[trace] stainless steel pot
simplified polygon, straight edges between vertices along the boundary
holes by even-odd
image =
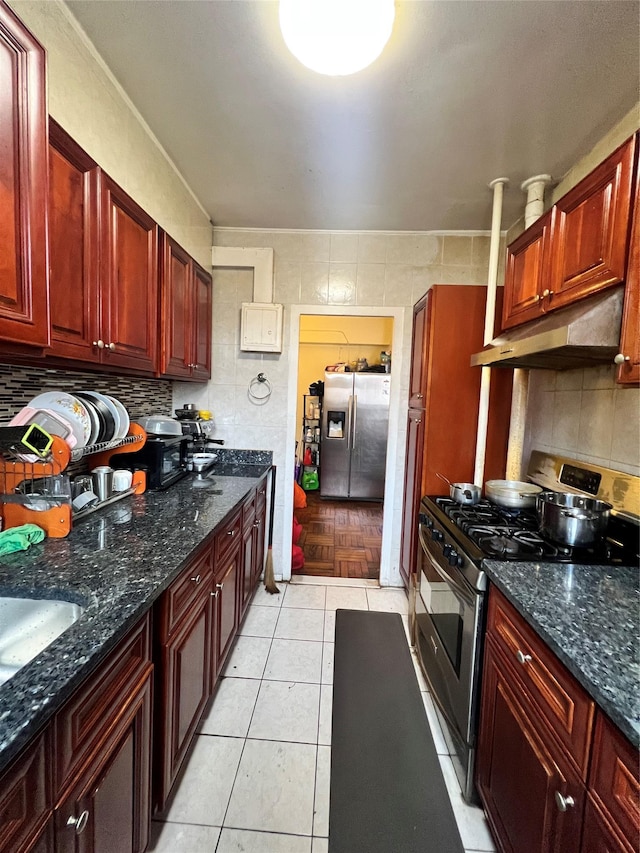
[[[450,483],[450,497],[455,501],[461,504],[473,505],[479,502],[481,495],[481,491],[479,487],[471,483]]]
[[[536,505],[540,531],[545,536],[558,544],[575,547],[587,547],[602,539],[605,535],[612,505],[602,501],[570,493],[558,493],[547,491],[538,495]]]
[[[488,480],[485,484],[485,494],[488,499],[501,506],[512,509],[521,509],[534,508],[536,504],[536,496],[542,492],[541,487],[522,481],[498,480]]]

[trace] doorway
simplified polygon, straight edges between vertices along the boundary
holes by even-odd
[[[402,491],[402,474],[398,464],[398,436],[404,308],[359,307],[350,310],[342,306],[292,306],[289,357],[289,384],[290,400],[287,444],[291,449],[300,441],[304,390],[312,382],[323,379],[326,364],[355,362],[359,358],[366,358],[371,364],[380,362],[380,353],[391,349],[393,363],[390,375],[390,398],[384,496],[382,503],[373,501],[322,499],[317,490],[307,492],[308,506],[304,511],[296,510],[296,516],[303,525],[301,542],[307,561],[302,573],[343,577],[375,577],[382,586],[399,584],[398,562],[399,544],[393,534],[394,501],[397,494]],[[310,342],[301,331],[301,326],[308,325],[308,318],[313,318],[316,326],[315,344],[318,350],[318,361],[311,380],[302,373],[300,352],[301,345]],[[387,322],[391,343],[379,337],[379,331],[368,341],[335,333],[336,324],[343,323],[355,328],[360,320],[376,319],[372,326],[378,329]],[[288,528],[287,518],[293,518],[293,497],[285,491],[284,530]],[[323,341],[317,331],[334,326],[333,339]],[[291,454],[284,472],[295,476],[295,455]],[[357,352],[360,346],[368,345],[368,356]],[[290,570],[290,565],[283,546],[283,561]],[[325,345],[333,342],[333,350],[330,355]],[[320,480],[322,476],[322,462],[320,457]]]

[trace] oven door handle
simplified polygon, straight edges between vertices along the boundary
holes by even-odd
[[[473,593],[468,589],[463,586],[449,573],[444,570],[433,557],[429,549],[427,539],[423,532],[422,524],[419,527],[419,536],[420,542],[423,552],[436,572],[466,604],[473,607],[475,602]]]

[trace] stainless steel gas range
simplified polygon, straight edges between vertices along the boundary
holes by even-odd
[[[598,498],[614,505],[605,538],[592,548],[573,549],[555,544],[539,535],[536,510],[510,510],[485,500],[473,505],[461,505],[446,497],[423,497],[419,517],[419,573],[413,597],[412,629],[414,645],[442,723],[449,750],[465,797],[470,802],[477,801],[473,782],[485,615],[486,576],[483,566],[486,559],[546,563],[564,562],[568,568],[586,564],[607,566],[638,565],[640,518],[640,478],[579,462],[534,451],[527,474],[528,479],[546,489]]]

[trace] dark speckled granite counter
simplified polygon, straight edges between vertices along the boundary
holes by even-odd
[[[270,466],[270,460],[247,465],[248,460],[228,458],[221,470],[234,472],[232,477],[215,469],[209,477],[201,481],[190,475],[164,492],[151,492],[127,498],[80,521],[66,539],[48,539],[24,552],[0,558],[0,595],[71,600],[86,607],[80,619],[31,662],[0,687],[0,771],[8,764],[127,632],[139,620],[180,571],[187,559],[209,538],[228,513],[240,503]]]
[[[587,692],[636,747],[640,747],[640,658],[639,654],[640,606],[639,572],[637,568],[585,566],[523,562],[512,563],[485,561],[484,566],[489,578],[504,594],[582,685]]]

